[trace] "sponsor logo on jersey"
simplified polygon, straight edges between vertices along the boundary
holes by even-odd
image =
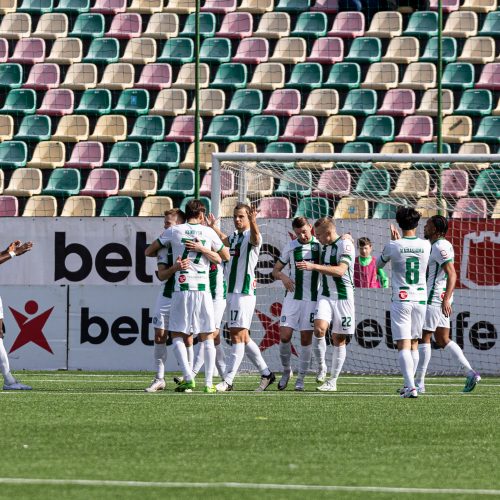
[[[402,300],[404,300],[408,298],[408,292],[404,290],[401,290],[399,293],[399,298]]]
[[[178,280],[180,284],[181,283],[184,283],[186,280],[186,276],[182,275],[180,275]]]
[[[255,278],[252,283],[252,288],[255,289],[257,285],[257,281]]]
[[[240,249],[233,249],[231,250],[230,251],[230,255],[234,257],[239,257],[240,255]]]

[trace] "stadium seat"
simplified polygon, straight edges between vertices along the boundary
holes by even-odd
[[[431,217],[435,215],[443,214],[447,214],[447,204],[445,199],[440,199],[440,204],[438,199],[430,197],[423,197],[418,199],[416,204],[415,209],[420,213],[421,217],[427,218]]]
[[[200,116],[216,116],[224,113],[225,107],[225,93],[220,89],[214,89],[208,88],[206,89],[201,89],[199,93],[199,110]],[[195,102],[193,98],[193,104],[187,111],[188,114],[195,114]]]
[[[476,133],[473,137],[472,140],[476,142],[497,143],[500,143],[500,116],[487,116],[482,118]]]
[[[262,63],[256,66],[251,82],[248,83],[248,88],[256,88],[262,90],[273,90],[284,87],[285,81],[285,68],[283,64],[279,63]]]
[[[425,91],[419,107],[414,113],[418,115],[437,116],[438,102],[438,93],[437,89],[430,89]],[[443,115],[448,115],[453,113],[454,109],[454,99],[453,92],[448,89],[442,89],[441,95],[442,103],[442,111]]]
[[[22,87],[21,86],[23,78],[23,70],[21,65],[19,64],[0,63],[0,88],[5,89],[10,89]]]
[[[409,198],[417,198],[425,196],[428,196],[430,187],[430,176],[428,171],[424,170],[403,170],[400,174],[395,187],[391,194],[391,196]]]
[[[34,90],[22,89],[13,89],[8,94],[5,100],[4,106],[0,110],[0,114],[19,115],[27,115],[35,113],[36,107],[36,94]]]
[[[490,147],[487,143],[471,142],[461,144],[458,153],[461,154],[480,154],[487,155],[491,153]],[[451,164],[451,168],[455,169],[472,170],[470,171],[479,170],[483,170],[489,168],[490,164],[488,162],[480,163],[476,162],[472,163],[460,162],[455,162]]]
[[[166,172],[163,184],[157,192],[157,195],[179,197],[193,195],[195,190],[195,175],[194,170],[186,169],[171,169]]]
[[[234,39],[243,39],[252,36],[253,30],[253,15],[247,12],[230,12],[225,15],[220,28],[216,35],[216,36]]]
[[[394,116],[405,116],[414,114],[415,110],[416,100],[414,91],[410,89],[391,89],[386,92],[383,103],[376,113],[380,114]]]
[[[480,88],[492,90],[500,90],[500,63],[489,63],[483,66],[479,80],[474,87]]]
[[[464,219],[475,218],[473,219],[482,218],[487,218],[488,214],[486,200],[479,198],[460,198],[457,202],[455,206],[454,210],[451,216],[452,218]]]
[[[51,12],[53,10],[54,4],[53,0],[23,0],[21,5],[17,9],[18,12],[24,12],[36,15],[40,15],[42,14]]]
[[[305,114],[316,116],[330,116],[338,113],[339,105],[339,95],[336,89],[323,89],[314,89],[309,93],[306,104],[302,111]]]
[[[188,38],[180,38],[174,37],[167,40],[164,45],[161,53],[156,62],[166,62],[176,64],[183,64],[192,62],[194,59],[194,41]]]
[[[452,37],[442,37],[442,62],[447,63],[454,62],[457,58],[457,40]],[[439,58],[438,57],[438,44],[439,40],[438,37],[433,37],[428,40],[426,45],[424,53],[419,60],[422,62],[430,62],[437,63]]]
[[[328,29],[328,19],[326,14],[322,12],[301,12],[298,17],[294,28],[291,33],[292,36],[308,38],[316,38],[326,36]]]
[[[419,58],[420,43],[417,37],[406,36],[391,38],[385,54],[382,58],[382,61],[386,62],[390,62],[398,64],[408,64],[412,62],[417,62]]]
[[[31,159],[27,164],[28,167],[43,169],[52,169],[64,166],[66,155],[66,148],[64,143],[57,141],[44,141],[38,143],[35,147]]]
[[[185,90],[181,89],[163,89],[158,94],[154,106],[149,111],[150,115],[175,116],[185,114],[187,111],[187,94]]]
[[[356,139],[359,141],[366,141],[376,143],[382,143],[392,141],[394,140],[395,128],[394,118],[390,116],[374,115],[376,116],[368,116],[363,125],[361,132]]]
[[[51,122],[49,116],[39,115],[30,115],[24,117],[22,120],[15,138],[17,140],[21,140],[27,142],[37,142],[51,139],[50,138],[51,132]],[[13,126],[13,121],[11,116],[0,116],[0,140],[9,140],[12,138]]]
[[[132,198],[128,196],[113,196],[105,200],[101,208],[99,216],[102,217],[130,217],[134,216],[134,203]]]
[[[232,115],[220,115],[213,118],[211,122],[208,130],[203,139],[206,141],[210,141],[218,143],[225,143],[239,140],[241,135],[241,120],[238,116]]]
[[[61,216],[89,217],[94,217],[96,214],[96,204],[95,199],[91,196],[73,196],[66,200],[61,213]]]
[[[361,69],[358,63],[337,63],[332,66],[330,72],[326,81],[324,82],[323,87],[328,88],[335,88],[341,90],[346,90],[360,87],[361,77]]]
[[[171,13],[154,13],[150,18],[146,28],[143,34],[143,36],[156,39],[165,39],[177,37],[179,33],[179,18],[177,14]]]
[[[200,61],[206,63],[218,63],[229,62],[231,59],[231,50],[232,52],[231,41],[229,38],[212,38],[210,39],[205,39],[202,44],[200,50]]]
[[[272,93],[267,106],[263,113],[264,114],[270,114],[278,116],[291,116],[300,113],[301,99],[300,92],[295,89],[279,89],[272,92]]]
[[[305,197],[301,199],[300,198],[294,217],[305,217],[309,219],[316,219],[322,217],[326,217],[332,214],[331,212],[328,199],[320,197]]]
[[[254,36],[272,39],[278,39],[287,36],[289,37],[291,24],[290,15],[284,12],[265,12],[260,21],[257,29],[254,33]]]
[[[56,64],[39,63],[32,66],[27,79],[23,86],[25,88],[29,88],[37,90],[45,90],[57,88],[59,86],[60,78],[60,67]]]
[[[263,116],[265,115],[256,115],[251,117],[251,118],[245,133],[241,138],[245,141],[258,142],[269,142],[278,140],[279,134],[279,121],[277,116],[271,115]]]
[[[204,38],[211,37],[215,36],[216,24],[216,18],[214,14],[209,12],[204,12],[199,14],[199,35]],[[196,35],[195,22],[196,14],[192,13],[187,16],[183,29],[180,33],[180,37],[195,37]]]
[[[498,37],[500,34],[500,12],[496,11],[488,13],[485,19],[481,29],[478,34],[482,36],[487,36]]]
[[[0,63],[2,63],[7,62],[8,58],[9,49],[7,40],[3,38],[0,38]]]
[[[83,45],[81,40],[77,38],[60,38],[55,40],[52,46],[49,56],[45,58],[45,63],[54,63],[64,65],[70,65],[81,61],[83,54]]]
[[[404,31],[404,36],[410,36],[421,37],[421,38],[437,36],[438,34],[438,16],[436,12],[428,11],[415,11],[410,17],[407,27]]]
[[[284,132],[279,139],[281,141],[288,141],[298,143],[306,143],[316,141],[318,134],[318,122],[315,116],[298,115],[290,117],[288,121]]]
[[[442,0],[442,5],[443,13],[449,13],[454,11],[459,10],[460,4],[460,0]],[[429,3],[429,9],[433,11],[437,11],[439,6],[439,0],[430,0]]]
[[[235,188],[235,180],[233,171],[229,170],[222,170],[220,173],[220,192],[222,197],[231,196],[234,194]],[[210,170],[204,174],[202,182],[200,186],[200,195],[210,197],[212,192],[212,171]]]
[[[150,99],[148,91],[143,89],[128,89],[121,92],[117,103],[112,113],[123,114],[127,116],[137,116],[147,114],[149,110],[149,103]]]
[[[213,142],[199,141],[199,162],[198,162],[200,170],[210,170],[212,165],[212,155],[220,150],[217,144]],[[196,169],[195,152],[195,143],[189,145],[189,146],[183,161],[179,164],[180,168],[189,168]]]
[[[267,12],[272,11],[274,7],[274,0],[242,0],[240,4],[237,8],[238,11],[244,11],[249,12],[253,14],[263,14]]]
[[[497,10],[497,0],[465,0],[460,8],[462,10],[471,10],[475,12],[482,13],[486,13]]]
[[[449,167],[449,163],[429,163],[417,162],[413,164],[413,168],[427,170],[431,172],[437,171],[440,167],[445,168]],[[437,154],[438,150],[438,146],[436,142],[428,142],[421,145],[419,153],[422,154]],[[442,147],[442,153],[447,154],[451,154],[451,146],[447,142],[443,142]]]
[[[492,37],[477,36],[466,39],[461,55],[458,57],[458,61],[467,63],[484,65],[489,62],[493,62],[495,58],[495,39]]]
[[[190,14],[195,12],[196,6],[196,0],[168,0],[167,5],[163,9],[164,12],[171,12],[179,14]]]
[[[59,120],[55,133],[52,135],[51,140],[65,142],[73,142],[86,141],[89,137],[89,120],[87,116],[83,115],[65,115]]]
[[[491,216],[492,219],[496,219],[500,218],[500,200],[497,200],[493,209]]]
[[[143,88],[149,90],[156,90],[160,91],[170,87],[172,82],[172,68],[170,64],[160,63],[152,63],[144,66],[138,81],[134,86],[136,88]]]
[[[289,169],[284,172],[277,188],[274,193],[276,196],[299,197],[310,196],[312,191],[312,174],[310,170],[304,169],[296,169]]]
[[[97,85],[98,88],[106,88],[110,90],[123,90],[127,88],[132,88],[134,85],[135,73],[135,69],[132,64],[124,63],[113,63],[105,66],[104,72],[100,82]]]
[[[74,105],[74,95],[72,90],[68,89],[51,89],[45,93],[41,104],[36,113],[39,114],[43,114],[51,116],[61,116],[71,114],[73,113]]]
[[[332,143],[326,142],[310,142],[304,146],[303,153],[311,154],[309,153],[329,154],[334,153],[334,147]],[[328,170],[333,169],[334,163],[330,161],[316,161],[312,162],[306,161],[300,161],[295,164],[296,168],[308,168],[316,171],[319,170]],[[293,162],[286,168],[293,168],[294,166]],[[280,143],[283,144],[288,144],[286,143]]]
[[[142,153],[142,148],[140,142],[124,141],[122,142],[118,142],[113,145],[107,161],[104,162],[103,166],[108,168],[125,169],[132,169],[141,167]]]
[[[55,197],[51,196],[33,196],[27,200],[22,216],[27,217],[35,217],[39,216],[48,217],[53,217],[57,216],[57,202]]]
[[[128,136],[128,140],[143,142],[148,142],[163,141],[165,134],[165,119],[161,116],[139,116],[135,122],[132,131]]]
[[[26,144],[20,141],[8,141],[0,143],[0,169],[12,169],[26,166],[27,162],[28,150]]]
[[[365,29],[365,18],[362,12],[341,12],[336,15],[331,29],[328,33],[328,36],[347,38],[354,38],[363,36]]]
[[[60,86],[60,88],[68,88],[74,90],[85,90],[94,88],[97,84],[97,68],[95,64],[85,63],[76,63],[70,65],[67,71],[64,82]]]
[[[271,175],[267,175],[260,172],[256,172],[255,175],[250,176],[247,180],[247,195],[256,198],[260,198],[272,195],[274,186],[274,179]]]
[[[16,196],[8,196],[2,195],[0,198],[0,217],[9,217],[18,216],[18,211],[19,209],[18,204],[18,200]],[[3,174],[0,174],[2,178],[2,185],[3,183]]]
[[[312,192],[312,196],[332,198],[335,197],[349,196],[351,189],[351,175],[348,170],[335,168],[337,169],[324,170],[321,174],[316,187]]]
[[[164,215],[164,212],[173,208],[173,202],[170,197],[160,196],[149,196],[143,200],[142,204],[139,211],[138,216],[149,217],[159,217]]]
[[[412,154],[412,147],[410,143],[404,142],[390,142],[383,144],[380,150],[380,154]],[[388,170],[392,170],[396,171],[411,168],[411,162],[401,162],[393,161],[391,162],[374,162],[373,165],[374,168],[379,168]]]
[[[364,35],[368,37],[385,38],[391,38],[399,36],[402,34],[403,22],[403,17],[401,13],[396,11],[383,11],[379,12],[376,12],[373,17],[368,31]]]
[[[500,169],[496,168],[490,168],[480,172],[477,178],[474,186],[470,193],[471,197],[496,198],[500,198]]]
[[[374,170],[365,170],[362,172],[355,189],[355,193],[361,196],[370,198],[388,196],[390,192],[390,174],[385,170],[372,169]]]
[[[345,197],[340,200],[335,209],[334,214],[334,219],[364,219],[368,218],[369,209],[367,200],[351,197]]]
[[[205,207],[205,213],[210,213],[212,212],[211,203],[211,199],[207,197],[203,196],[200,196],[199,199],[202,202]],[[187,203],[195,199],[194,196],[188,196],[184,197],[179,208],[183,211],[185,211]]]
[[[89,38],[98,38],[104,36],[105,26],[105,19],[102,14],[88,13],[83,13],[78,15],[69,36],[86,39]]]
[[[443,171],[440,176],[441,178],[441,190],[442,196],[454,198],[464,197],[468,195],[469,183],[468,172],[464,170],[447,169]],[[437,193],[437,188],[435,194]]]
[[[91,12],[95,12],[108,15],[114,15],[125,12],[127,9],[127,0],[96,0],[93,7],[90,8]]]
[[[77,114],[82,114],[92,116],[96,116],[108,114],[111,112],[111,101],[112,97],[110,91],[106,89],[92,89],[84,91],[80,99],[80,103],[74,112]]]
[[[125,140],[127,137],[127,120],[125,116],[121,115],[103,115],[98,118],[92,135],[87,138],[91,141],[114,142]],[[139,120],[144,117],[139,117],[138,120]]]
[[[183,116],[176,116],[173,121],[168,135],[166,135],[164,140],[168,141],[183,142],[193,142],[195,139],[195,120],[194,116],[185,115]],[[203,123],[200,117],[199,123],[198,138],[201,140],[203,133]],[[163,117],[144,117],[151,119],[158,119]],[[220,117],[215,117],[214,120],[218,119]]]
[[[175,88],[180,88],[188,90],[194,90],[196,82],[196,63],[186,63],[181,66],[176,80],[171,86]],[[200,63],[198,73],[199,83],[198,81],[199,88],[206,88],[209,86],[210,70],[209,65],[205,63]]]
[[[134,38],[129,40],[126,47],[123,55],[120,59],[120,62],[143,65],[151,63],[156,60],[156,52],[157,48],[156,41],[152,38]]]
[[[364,37],[360,37],[353,40],[348,54],[345,56],[344,61],[349,62],[365,63],[365,64],[377,62],[381,60],[382,52],[382,44],[380,38]]]
[[[231,197],[226,197],[221,200],[219,214],[221,218],[228,217],[233,217],[234,209],[239,202],[238,196],[229,196]],[[244,201],[249,205],[252,204],[248,198]]]
[[[230,89],[234,90],[244,88],[247,86],[247,65],[240,63],[223,63],[218,68],[215,77],[211,84],[211,86],[215,88]],[[258,65],[257,68],[258,68],[263,65]],[[284,79],[284,74],[282,78]]]
[[[373,145],[367,142],[363,142],[353,141],[354,142],[349,142],[343,146],[342,151],[343,154],[372,154],[374,151]],[[345,169],[351,171],[353,170],[357,172],[357,171],[371,168],[371,162],[349,162],[346,161],[342,162],[336,162],[336,169]]]
[[[493,96],[491,91],[484,89],[470,89],[463,92],[459,105],[455,110],[456,115],[457,114],[472,116],[484,116],[492,114],[493,106]]]
[[[321,64],[317,63],[300,63],[293,66],[292,72],[288,81],[285,85],[288,88],[296,88],[302,90],[310,90],[322,87],[323,73]]]
[[[87,179],[86,184],[83,190],[81,190],[80,195],[98,197],[107,197],[117,195],[119,186],[119,174],[117,170],[106,168],[96,168],[98,169],[91,170]]]
[[[442,33],[445,36],[460,38],[467,38],[472,36],[476,36],[478,29],[478,17],[476,13],[471,11],[459,11],[451,12],[448,17]]]
[[[211,12],[215,14],[226,14],[230,12],[234,12],[237,7],[237,0],[205,0],[204,6],[200,8],[202,12]]]
[[[156,192],[158,180],[158,176],[156,171],[152,169],[145,169],[139,168],[130,171],[127,175],[122,189],[119,190],[119,195],[123,196],[140,197],[144,197],[154,195]]]
[[[386,62],[378,62],[370,65],[364,81],[361,85],[361,88],[365,88],[377,90],[389,90],[398,86],[399,74],[398,66],[394,63]]]
[[[262,113],[263,103],[263,94],[261,90],[255,89],[238,89],[233,95],[230,105],[226,110],[228,114],[233,114],[243,116],[250,116]],[[270,101],[274,98],[272,93]],[[286,92],[293,92],[291,89]]]
[[[59,197],[66,197],[79,194],[81,186],[81,178],[79,170],[71,168],[60,168],[53,170],[46,186],[42,191],[42,194]]]
[[[401,199],[393,199],[392,201],[382,202],[378,202],[375,207],[373,215],[373,219],[395,219],[397,209],[399,205],[407,206],[408,204],[407,200]]]
[[[7,13],[2,17],[0,25],[0,37],[10,40],[17,40],[30,37],[32,26],[31,16],[26,13],[14,12],[12,13]]]
[[[417,90],[425,90],[431,88],[435,88],[437,84],[436,78],[436,68],[433,63],[419,62],[417,63],[412,63],[407,66],[403,79],[399,85],[400,88],[407,88]]]
[[[332,14],[339,12],[339,0],[316,0],[314,4],[310,9],[312,11],[319,11]]]
[[[355,117],[346,115],[333,115],[328,118],[324,126],[322,134],[316,139],[321,142],[344,143],[354,141],[356,134],[356,121]]]
[[[340,114],[345,114],[357,116],[366,116],[374,114],[377,108],[377,95],[375,90],[367,89],[353,89],[348,92],[344,105],[339,111]]]
[[[259,202],[257,209],[257,218],[266,218],[289,219],[291,216],[291,208],[289,199],[284,197],[275,196],[271,197],[262,198]]]
[[[277,40],[273,54],[269,59],[269,62],[288,64],[297,64],[306,60],[307,46],[305,39],[297,37],[284,37]]]
[[[17,0],[3,0],[0,5],[0,15],[4,15],[15,12],[17,7]]]
[[[240,41],[237,48],[235,56],[232,59],[232,61],[246,64],[258,64],[262,62],[267,62],[269,57],[269,43],[266,38],[258,37],[253,37],[251,38],[246,38]]]
[[[297,13],[302,12],[309,9],[311,5],[311,0],[276,0],[275,9],[277,11],[284,11],[292,13]]]
[[[274,154],[287,153],[296,153],[296,148],[295,143],[289,142],[271,142],[266,145],[264,153]],[[277,163],[273,162],[273,165],[276,165],[278,169],[284,170],[295,167],[295,162],[279,162]],[[300,168],[297,164],[297,168]]]
[[[147,159],[142,163],[142,167],[153,168],[161,170],[166,170],[178,167],[180,162],[180,145],[174,142],[156,142],[151,145],[149,150]]]
[[[445,66],[441,81],[443,87],[458,90],[464,90],[468,88],[472,88],[474,86],[475,74],[473,65],[469,63],[451,63]]]
[[[7,188],[3,192],[4,195],[8,195],[22,197],[27,197],[40,194],[42,190],[42,171],[35,168],[20,168],[15,170],[14,169]]]
[[[30,65],[43,62],[45,58],[46,46],[45,40],[41,38],[24,38],[19,40],[16,44],[13,55],[9,58],[9,62]]]
[[[99,167],[102,167],[104,159],[104,148],[102,142],[90,141],[83,141],[78,143],[73,147],[70,159],[64,166],[69,167],[83,169],[91,169]]]
[[[395,138],[395,140],[401,142],[422,143],[431,141],[433,136],[433,123],[431,118],[427,116],[406,116],[402,122],[399,134]]]
[[[162,12],[163,8],[164,0],[132,0],[131,5],[127,7],[127,12],[131,12],[150,15]]]
[[[46,13],[41,16],[37,24],[37,28],[32,34],[33,37],[37,37],[52,40],[66,37],[68,33],[68,25],[69,23],[67,15],[63,13]]]
[[[324,64],[332,64],[342,61],[344,56],[344,43],[342,38],[336,37],[325,37],[315,40],[309,56],[306,58],[307,62],[314,62]]]

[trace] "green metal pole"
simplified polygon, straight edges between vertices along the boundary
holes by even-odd
[[[442,73],[443,69],[442,62],[442,37],[443,23],[442,0],[438,0],[438,56],[437,79],[438,88],[437,89],[438,93],[437,106],[437,151],[439,155],[443,152],[442,131]],[[438,213],[442,216],[442,184],[441,180],[443,165],[440,161],[439,166],[439,174],[437,190],[437,198],[439,206]]]
[[[200,61],[199,57],[200,47],[200,28],[199,24],[200,8],[200,0],[196,0],[195,23],[195,97],[194,95],[195,103],[195,111],[194,115],[195,123],[194,129],[195,133],[195,198],[199,198],[200,194],[200,176],[199,153],[199,121],[200,117],[199,108],[199,71]]]

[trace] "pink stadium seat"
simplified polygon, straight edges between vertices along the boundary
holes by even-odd
[[[205,0],[205,3],[201,9],[202,12],[211,12],[215,14],[226,14],[230,12],[234,12],[237,7],[237,0]]]
[[[344,52],[344,43],[342,38],[334,37],[325,37],[316,39],[310,53],[306,60],[309,62],[317,62],[323,64],[331,64],[342,61]]]
[[[444,170],[441,177],[441,191],[443,196],[457,198],[468,196],[469,181],[468,176],[468,172],[465,170],[450,169],[448,170]],[[437,194],[437,186],[432,192],[433,195]]]
[[[486,63],[483,67],[479,81],[475,85],[476,88],[482,88],[492,90],[500,90],[500,63]]]
[[[192,143],[195,139],[195,125],[194,116],[190,115],[181,115],[174,118],[169,134],[165,137],[165,141],[186,142]],[[199,138],[201,140],[203,133],[203,123],[200,117]]]
[[[4,196],[0,196],[0,217],[5,217],[18,216],[18,200],[16,196],[2,195]]]
[[[160,90],[171,87],[172,81],[172,68],[170,64],[163,63],[145,64],[138,82],[133,86],[137,88],[142,88],[150,90]]]
[[[57,88],[60,83],[60,67],[58,64],[48,63],[42,63],[32,66],[27,80],[22,87],[38,90],[47,90]]]
[[[43,62],[45,58],[45,51],[46,47],[45,40],[41,38],[25,38],[18,41],[14,50],[13,56],[9,60],[9,62],[24,64],[34,64]]]
[[[458,201],[452,214],[452,218],[487,218],[487,207],[486,200],[479,198],[462,198],[458,200]]]
[[[332,169],[322,172],[318,182],[317,189],[312,191],[312,196],[333,198],[331,197],[340,197],[349,196],[351,189],[351,175],[349,171],[341,169]]]
[[[7,40],[3,38],[0,38],[0,62],[2,63],[7,61],[8,59],[8,52],[9,54],[8,44]]]
[[[257,64],[268,61],[269,53],[269,41],[265,38],[254,37],[256,38],[247,38],[242,40],[239,44],[235,55],[232,60],[234,62],[238,62],[246,64]]]
[[[433,123],[431,117],[427,116],[407,116],[404,120],[401,126],[400,133],[394,140],[397,142],[403,142],[418,143],[431,142],[433,134]]]
[[[88,178],[84,189],[80,191],[80,195],[85,195],[97,197],[107,197],[118,194],[119,186],[119,174],[117,170],[108,168],[100,168],[91,171]]]
[[[257,217],[260,218],[286,218],[286,219],[291,217],[291,211],[290,202],[288,198],[282,197],[268,197],[261,199],[257,208]]]
[[[315,4],[311,7],[310,11],[319,11],[327,13],[337,13],[339,9],[339,4],[338,0],[316,0]]]
[[[327,35],[331,36],[345,38],[355,38],[363,35],[365,30],[365,19],[363,13],[359,12],[340,12],[335,18],[334,22],[330,31]]]
[[[127,0],[96,0],[95,5],[91,8],[91,12],[106,14],[116,14],[125,12],[127,8]]]
[[[301,97],[300,92],[296,89],[279,89],[272,92],[268,105],[263,111],[263,114],[268,114],[280,116],[291,116],[300,113],[301,105]]]
[[[119,39],[130,39],[140,37],[142,32],[142,19],[140,14],[136,13],[121,13],[114,16],[109,31],[104,35],[107,37],[113,37]]]
[[[252,36],[253,30],[253,17],[251,13],[247,12],[232,12],[225,15],[220,29],[216,34],[217,36],[237,39],[241,39]]]
[[[449,13],[453,11],[459,10],[460,4],[460,0],[442,0],[442,8],[444,13]],[[438,0],[430,0],[429,3],[429,10],[433,11],[437,11],[438,9],[438,4],[439,4]]]
[[[415,92],[411,89],[391,89],[386,92],[381,106],[376,113],[379,114],[394,116],[405,116],[415,114],[416,103]]]
[[[71,157],[69,161],[65,163],[65,167],[84,169],[91,169],[101,167],[104,161],[104,150],[103,143],[91,141],[83,141],[76,144],[75,145],[72,151]]]
[[[36,114],[42,114],[52,116],[61,116],[73,113],[74,107],[74,95],[72,90],[68,89],[51,89],[45,93],[40,107],[36,112]]]
[[[310,116],[299,115],[293,116],[288,120],[284,133],[280,136],[279,141],[302,143],[312,142],[317,140],[318,132],[318,119],[314,116]]]
[[[235,182],[234,175],[233,171],[229,170],[221,170],[221,193],[222,197],[231,196],[234,194],[235,186]],[[200,195],[205,196],[211,196],[212,190],[212,174],[211,169],[205,173],[200,188]]]

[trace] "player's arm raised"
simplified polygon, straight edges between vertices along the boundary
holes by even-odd
[[[451,300],[452,294],[455,288],[457,278],[456,271],[454,265],[452,261],[448,261],[443,264],[442,268],[447,275],[447,279],[445,291],[443,298],[441,307],[443,313],[446,317],[450,317],[452,313],[452,309]]]
[[[256,219],[257,215],[257,211],[255,208],[251,208],[249,215],[250,231],[250,243],[254,246],[259,246],[261,239],[261,235]]]
[[[287,291],[292,292],[295,290],[295,284],[293,280],[288,276],[282,272],[285,266],[279,259],[275,264],[272,272],[272,276],[277,280],[281,280],[284,286]]]
[[[10,244],[4,251],[0,252],[0,264],[2,264],[9,260],[13,258],[24,254],[32,249],[33,243],[29,242],[21,243],[20,240],[16,240]]]
[[[214,215],[210,213],[206,218],[206,222],[207,226],[213,229],[219,237],[225,246],[228,247],[230,246],[228,236],[222,232],[218,226],[218,220]]]

